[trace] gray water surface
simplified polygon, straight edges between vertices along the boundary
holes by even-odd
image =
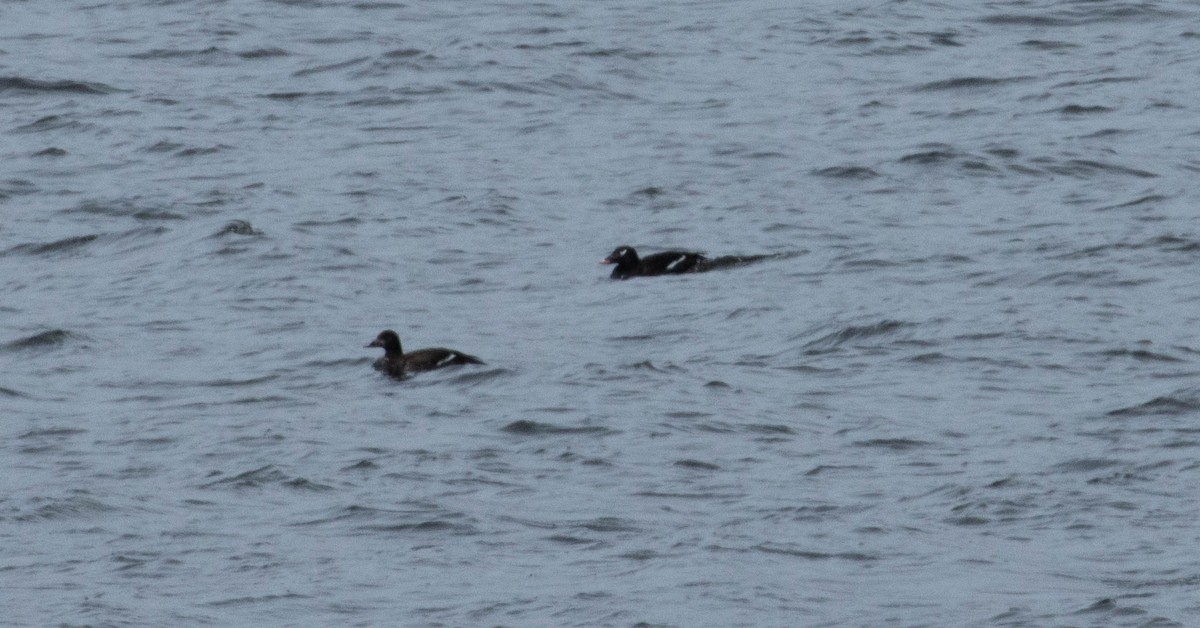
[[[1193,626],[1199,613],[1200,291],[1197,173],[1200,169],[1200,8],[1185,2],[615,2],[509,3],[45,1],[0,3],[0,588],[6,625],[887,626]],[[777,257],[721,272],[613,282],[595,262],[618,245]],[[362,348],[383,328],[397,329],[409,349],[449,345],[488,362],[394,381],[371,369],[379,351]]]

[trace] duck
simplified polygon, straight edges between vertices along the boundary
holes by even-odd
[[[455,350],[440,347],[421,349],[404,353],[400,339],[396,332],[390,329],[381,332],[373,341],[364,346],[368,348],[383,348],[386,353],[373,364],[374,368],[394,377],[403,377],[408,373],[432,370],[453,365],[476,364],[485,364],[478,357]]]
[[[608,256],[601,260],[600,264],[616,264],[610,276],[613,279],[623,279],[641,276],[653,276],[667,274],[680,274],[705,270],[705,263],[709,260],[700,253],[681,251],[669,251],[652,254],[641,258],[632,246],[622,245],[613,250]]]

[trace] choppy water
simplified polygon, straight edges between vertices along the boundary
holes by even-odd
[[[6,2],[0,5],[0,585],[6,625],[1187,626],[1199,617],[1200,391],[1197,77],[1200,73],[1200,9],[1190,2],[1043,1],[1039,2],[660,2],[656,3]],[[595,262],[617,245],[789,256],[752,266],[698,275],[613,282]],[[408,348],[445,345],[481,356],[489,365],[390,381],[369,367],[379,353],[361,347],[385,327],[399,330]]]

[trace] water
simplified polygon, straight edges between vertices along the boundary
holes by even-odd
[[[129,2],[6,2],[0,8],[0,406],[0,575],[7,625],[807,625],[1186,626],[1196,617],[1200,386],[1196,270],[1198,8],[1185,2],[802,3]],[[696,275],[612,282],[596,261],[618,245],[784,256],[752,266]],[[383,328],[398,329],[407,347],[452,346],[489,364],[392,381],[370,369],[379,352],[362,348]]]

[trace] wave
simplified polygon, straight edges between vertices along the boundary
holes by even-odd
[[[16,76],[0,77],[0,93],[11,91],[30,93],[42,93],[59,94],[63,93],[95,95],[103,95],[117,92],[122,90],[101,83],[70,80],[45,81]]]

